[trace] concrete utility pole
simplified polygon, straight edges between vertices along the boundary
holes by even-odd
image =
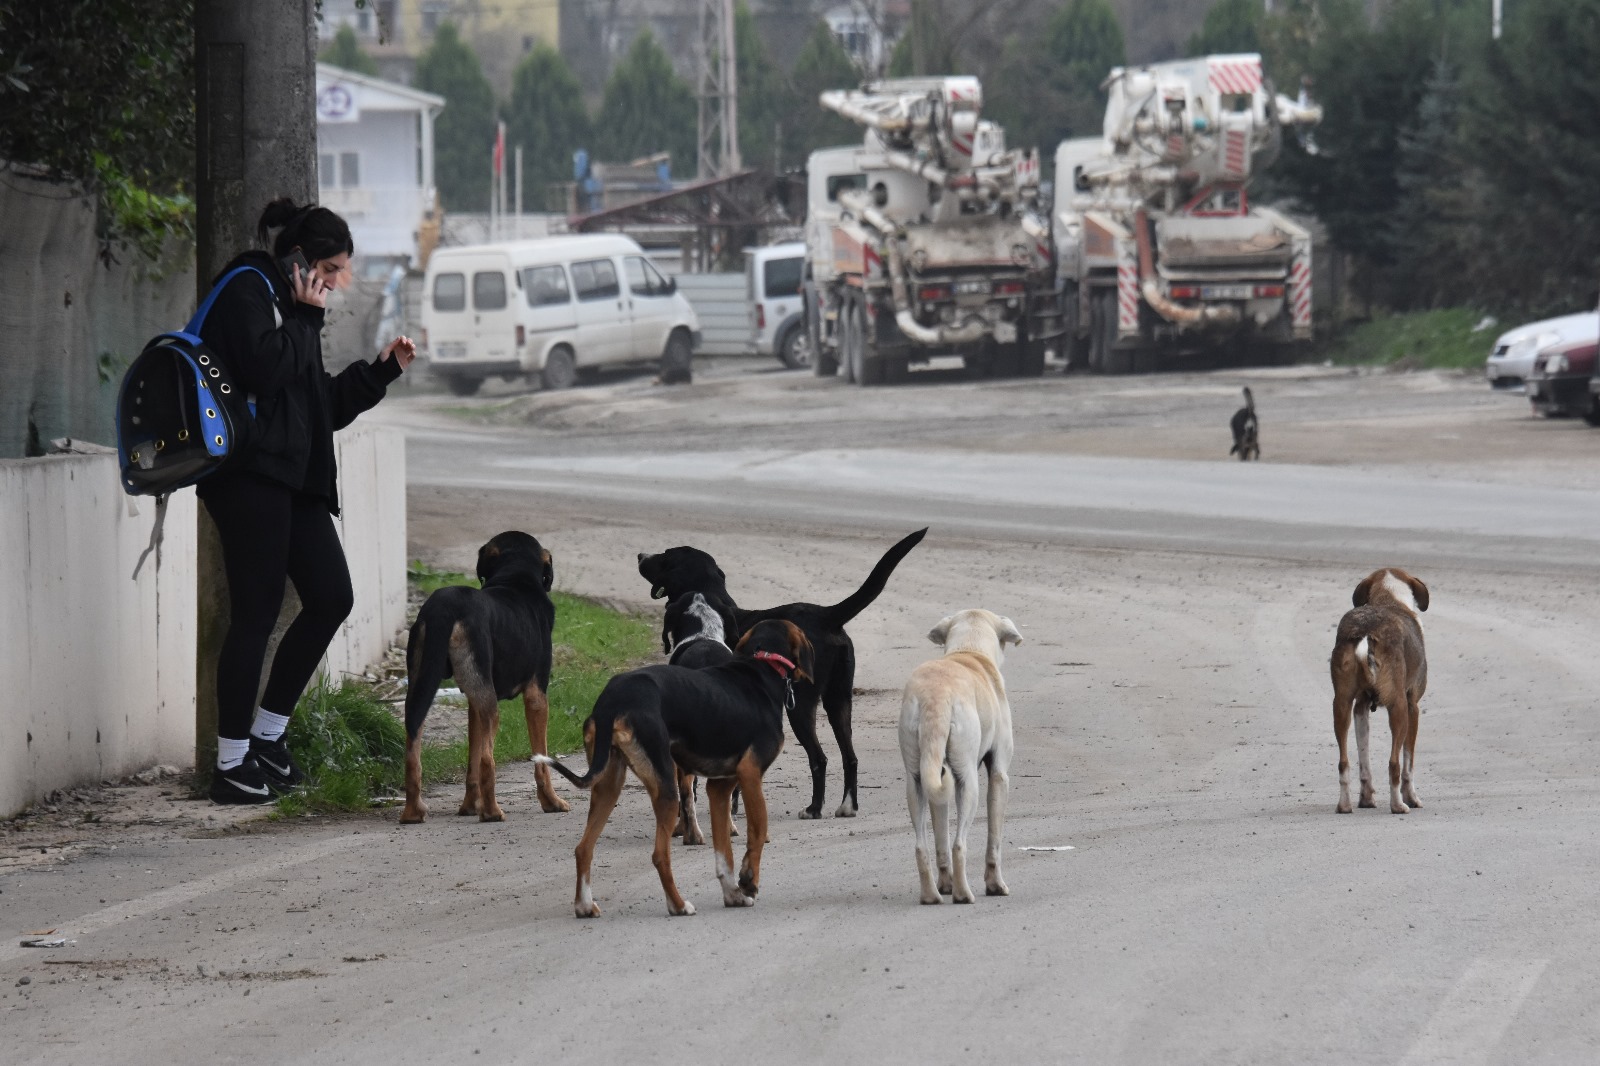
[[[234,255],[255,245],[257,220],[268,201],[286,195],[303,204],[316,197],[315,0],[197,0],[195,7],[197,290],[202,298],[221,269]],[[208,782],[216,756],[216,660],[227,628],[228,594],[216,530],[202,505],[199,522],[196,739],[196,769],[202,784]],[[298,612],[298,600],[286,596],[285,613]]]

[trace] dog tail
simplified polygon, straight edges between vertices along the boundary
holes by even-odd
[[[931,805],[947,805],[950,800],[954,781],[949,769],[945,764],[950,732],[950,715],[946,713],[922,718],[919,740],[920,754],[920,765],[919,772],[924,792]],[[907,693],[907,699],[913,701],[917,698]]]
[[[1376,653],[1372,647],[1368,637],[1364,636],[1355,647],[1354,653],[1358,661],[1365,669],[1369,684],[1376,690],[1379,668],[1379,663]]]
[[[833,626],[842,626],[846,624],[872,603],[883,591],[889,578],[898,564],[924,537],[927,531],[925,527],[903,538],[883,555],[861,587],[849,597],[825,610],[826,624]]]
[[[550,766],[577,788],[587,790],[591,788],[595,780],[606,769],[612,754],[612,730],[609,715],[603,723],[594,715],[583,725],[588,753],[589,769],[584,775],[578,775],[555,758],[542,754],[533,754],[533,763]]]
[[[599,770],[603,768],[609,756],[609,744],[601,751],[597,751],[596,760],[590,767],[589,772],[580,776],[551,756],[540,754],[533,755],[532,760],[535,764],[550,766],[576,787],[586,790],[590,789]]]
[[[405,723],[408,740],[415,740],[428,714],[442,680],[451,673],[449,655],[450,624],[436,621],[430,626],[426,608],[410,631],[407,652],[408,683],[406,700]]]
[[[1248,386],[1243,387],[1243,394],[1245,401],[1247,410],[1254,416],[1255,411],[1252,392]]]

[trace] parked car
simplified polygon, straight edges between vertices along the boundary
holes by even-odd
[[[689,380],[692,356],[700,341],[698,316],[675,283],[651,263],[635,240],[620,235],[594,234],[505,243],[440,248],[430,257],[424,281],[422,342],[431,369],[458,395],[472,395],[487,377],[500,376],[508,380],[537,375],[546,389],[570,387],[582,371],[608,365],[659,361],[663,381]]]
[[[1566,416],[1582,416],[1593,425],[1600,425],[1600,402],[1591,390],[1591,381],[1596,372],[1600,341],[1593,337],[1587,339],[1556,344],[1540,352],[1526,380],[1526,392],[1534,411],[1549,417]]]
[[[809,367],[811,359],[803,312],[802,277],[806,251],[805,242],[790,242],[745,250],[751,350],[760,355],[774,355],[790,369]]]
[[[1509,389],[1523,386],[1539,353],[1556,345],[1576,341],[1600,341],[1600,312],[1590,311],[1529,323],[1502,334],[1496,341],[1486,362],[1486,378],[1492,387]]]

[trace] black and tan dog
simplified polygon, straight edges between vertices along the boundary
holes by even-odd
[[[617,675],[608,682],[583,727],[589,771],[580,777],[549,756],[535,756],[580,788],[592,790],[588,821],[575,853],[577,872],[575,912],[579,918],[598,916],[591,885],[591,867],[597,841],[620,795],[627,770],[632,769],[650,795],[657,823],[652,859],[660,877],[671,915],[693,915],[695,907],[680,895],[671,870],[670,844],[679,804],[675,780],[678,767],[706,778],[717,873],[727,907],[751,906],[759,890],[761,854],[767,835],[767,809],[762,787],[763,775],[784,745],[783,710],[793,700],[795,684],[811,677],[812,649],[799,629],[789,622],[763,621],[744,635],[731,662],[696,670],[668,665],[649,666]],[[746,852],[736,878],[733,865],[730,800],[736,786],[742,794],[746,811]]]
[[[663,652],[668,654],[668,664],[693,669],[719,665],[732,659],[735,655],[726,642],[724,617],[707,603],[704,594],[694,592],[669,601],[664,612],[662,636]],[[696,806],[698,787],[697,777],[679,768],[678,776],[680,808],[679,824],[673,836],[681,836],[685,845],[702,845],[706,840],[698,822]],[[733,814],[737,816],[739,799],[736,792],[733,798]]]
[[[1241,461],[1260,458],[1259,435],[1259,421],[1254,407],[1253,396],[1249,387],[1243,387],[1245,406],[1236,411],[1232,417],[1230,426],[1234,442],[1229,454],[1238,456]]]
[[[468,701],[468,762],[465,794],[458,815],[478,814],[482,821],[503,821],[504,813],[496,802],[494,744],[499,722],[499,700],[522,695],[530,743],[535,754],[547,752],[548,699],[555,608],[548,595],[554,579],[551,555],[527,532],[510,531],[498,534],[479,549],[476,572],[482,589],[454,585],[436,590],[423,605],[410,631],[407,650],[408,686],[406,705],[406,801],[400,820],[403,824],[423,822],[428,811],[421,798],[421,729],[442,680],[453,677]],[[541,764],[535,772],[539,803],[546,812],[567,811],[570,806],[554,794],[549,769]]]
[[[1419,702],[1427,687],[1427,664],[1420,614],[1430,605],[1427,585],[1399,568],[1377,569],[1357,585],[1352,598],[1354,606],[1340,621],[1330,664],[1334,692],[1333,701],[1334,726],[1339,750],[1340,795],[1337,812],[1351,813],[1347,737],[1353,714],[1360,765],[1360,807],[1374,808],[1374,788],[1368,756],[1370,714],[1380,706],[1387,708],[1391,733],[1389,772],[1391,813],[1401,814],[1421,805],[1414,788],[1413,771],[1420,712]]]
[[[808,756],[813,786],[810,804],[800,812],[800,818],[819,818],[824,800],[827,760],[816,734],[816,708],[820,697],[840,750],[844,773],[844,795],[835,816],[852,818],[859,808],[857,789],[857,758],[853,746],[851,721],[855,660],[854,647],[843,627],[879,596],[897,565],[926,535],[926,527],[903,538],[884,554],[860,588],[844,600],[831,606],[800,602],[763,610],[739,609],[726,588],[726,577],[710,554],[685,545],[657,554],[639,554],[639,572],[651,585],[652,597],[673,599],[697,591],[730,622],[732,632],[744,632],[764,620],[786,620],[798,626],[816,652],[815,680],[795,685],[796,701],[788,716],[796,737]]]

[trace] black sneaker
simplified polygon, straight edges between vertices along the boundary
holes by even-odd
[[[301,785],[305,779],[304,773],[295,765],[283,740],[268,741],[251,736],[249,755],[259,766],[269,788],[275,793],[281,794],[291,791]]]
[[[212,801],[219,804],[265,804],[273,801],[273,794],[269,784],[269,780],[253,754],[248,754],[240,765],[228,770],[214,770],[209,795]]]

